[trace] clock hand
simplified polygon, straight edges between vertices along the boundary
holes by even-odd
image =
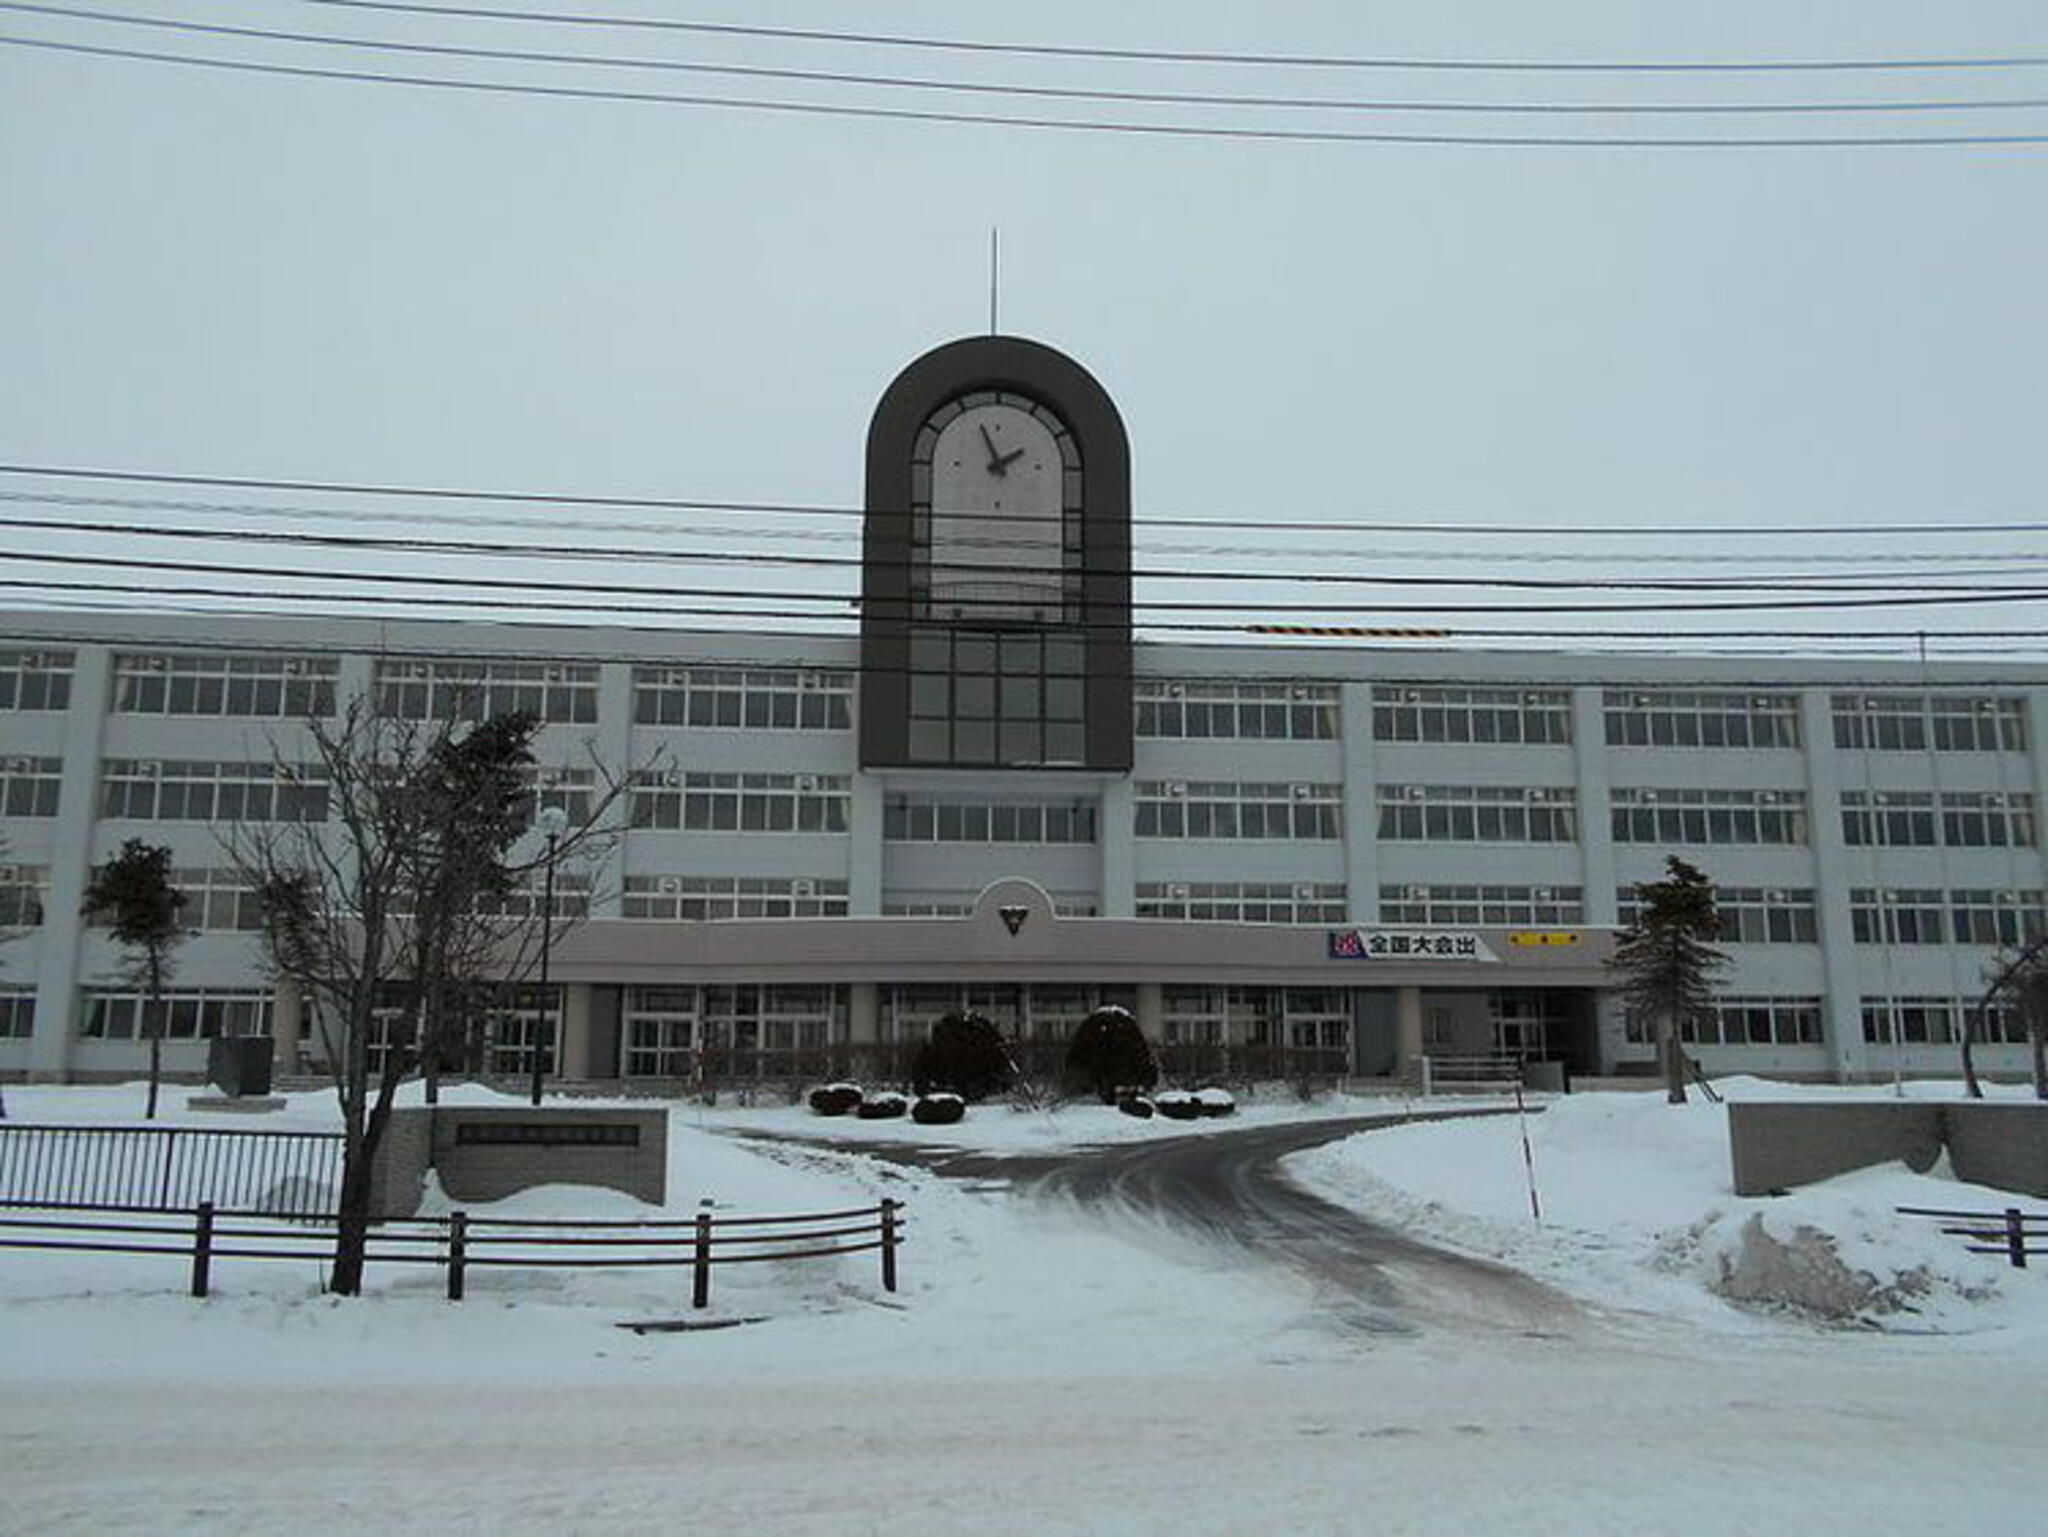
[[[1006,472],[1007,461],[1003,459],[985,422],[978,427],[990,457],[988,467],[993,473],[1002,474]]]
[[[1025,449],[1021,447],[999,456],[990,466],[999,473],[1006,473],[1007,465],[1024,455]]]

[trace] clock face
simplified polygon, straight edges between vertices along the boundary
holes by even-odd
[[[927,570],[930,611],[947,617],[1004,622],[1060,620],[1064,609],[1072,551],[1077,551],[1081,480],[1078,450],[1064,422],[1044,405],[1010,392],[980,391],[952,400],[932,414],[919,434],[913,465],[914,511]]]

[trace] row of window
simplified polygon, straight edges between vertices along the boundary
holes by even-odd
[[[1980,889],[1854,888],[1851,893],[1853,931],[1858,944],[1937,945],[1951,943],[2013,947],[2040,935],[2047,926],[2042,892]]]
[[[2021,700],[2009,697],[1965,697],[1911,694],[1852,695],[1836,694],[1831,699],[1835,746],[1839,749],[1894,751],[2027,751],[2027,736]]]
[[[328,811],[329,787],[322,769],[261,762],[108,759],[103,766],[100,813],[110,819],[218,822],[249,821],[324,821]]]
[[[130,1040],[157,1035],[170,1040],[190,1040],[271,1034],[272,999],[268,989],[225,988],[168,989],[160,1002],[153,1006],[145,993],[128,991],[89,991],[86,995],[80,1034],[89,1039]]]
[[[850,826],[851,782],[847,776],[677,771],[656,771],[636,777],[629,794],[629,817],[632,827],[659,830],[731,832],[846,832]]]
[[[1608,745],[1631,746],[1726,748],[1798,748],[1801,743],[1798,696],[1785,693],[1757,694],[1681,691],[1642,692],[1612,689],[1603,691],[1604,732]]]
[[[1380,788],[1378,836],[1383,841],[1573,843],[1579,834],[1574,791],[1569,789],[1474,786],[1387,785]]]
[[[770,919],[847,916],[849,908],[848,884],[844,879],[781,876],[627,875],[622,895],[622,915],[629,919],[668,921],[708,921],[742,919]]]
[[[671,668],[636,667],[633,671],[634,720],[642,725],[771,730],[850,730],[852,725],[853,680],[848,672],[693,667]]]
[[[1872,1045],[1938,1045],[1959,1042],[1966,1021],[1975,1039],[1988,1044],[2021,1044],[2029,1040],[2023,1012],[2002,1006],[1979,1012],[1975,1000],[1908,995],[1864,999],[1860,1008],[1862,1039]]]
[[[1199,882],[1139,882],[1135,892],[1135,915],[1141,919],[1271,924],[1328,924],[1345,922],[1348,913],[1345,884],[1241,881]]]
[[[1092,844],[1097,838],[1097,814],[1094,804],[1083,802],[1000,804],[906,797],[889,800],[884,809],[884,838],[891,841],[943,843],[1056,844]]]
[[[1135,835],[1141,838],[1192,839],[1335,839],[1342,836],[1341,786],[1331,783],[1291,783],[1163,781],[1138,781],[1135,785]]]
[[[1134,694],[1135,733],[1139,738],[1186,739],[1330,740],[1337,736],[1338,691],[1335,685],[1267,682],[1180,682],[1146,679],[1137,681]]]
[[[1419,927],[1540,926],[1572,926],[1584,923],[1583,890],[1577,886],[1493,885],[1450,884],[1430,885],[1383,885],[1380,889],[1380,922],[1390,925]]]
[[[203,652],[179,653],[117,654],[113,660],[113,711],[122,714],[280,719],[326,717],[335,712],[340,663],[333,657]]]
[[[69,706],[75,654],[68,650],[29,650],[17,648],[0,648],[0,710],[61,711]]]
[[[769,1063],[749,1064],[748,1058],[824,1048],[844,1024],[846,1009],[845,990],[828,985],[739,985],[633,987],[626,989],[623,1011],[623,1073],[630,1077],[685,1077],[695,1071],[699,1050],[719,1050],[740,1058],[739,1071],[774,1071]]]
[[[1862,1041],[1874,1045],[1938,1045],[1958,1042],[1966,1016],[1971,1020],[1975,1039],[1988,1044],[2021,1044],[2027,1040],[2025,1021],[2017,1010],[1994,1008],[1978,1016],[1974,1000],[1934,996],[1864,997],[1859,1010]],[[1708,1046],[1816,1046],[1825,1043],[1823,1000],[1818,997],[1729,996],[1697,1015],[1680,1022],[1680,1038],[1687,1043]],[[1655,1038],[1648,1023],[1631,1015],[1626,1030],[1628,1040],[1642,1044]]]
[[[1618,787],[1611,792],[1611,836],[1616,843],[1671,845],[1786,845],[1806,843],[1808,830],[1803,791],[1731,789],[1645,789]]]
[[[1563,744],[1571,742],[1571,693],[1564,689],[1534,689],[1416,686],[1373,689],[1373,729],[1377,740],[1391,742],[1510,744]]]
[[[1842,795],[1844,841],[1852,846],[1891,847],[1900,846],[2011,847],[2034,845],[2036,837],[2033,800],[2031,793],[1977,792],[1942,792],[1938,799],[1931,791],[1845,791]]]

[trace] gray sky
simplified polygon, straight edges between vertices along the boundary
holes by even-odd
[[[987,329],[989,228],[1002,229],[1002,328],[1068,350],[1106,384],[1131,430],[1138,515],[1238,521],[1243,531],[1140,533],[1140,566],[1496,575],[1585,573],[1528,555],[1605,552],[1634,577],[1809,570],[1816,555],[1915,584],[1947,553],[2005,582],[2048,571],[2042,534],[1680,540],[1260,533],[1272,519],[1588,525],[1739,524],[1818,530],[1880,521],[2048,523],[2041,376],[2048,345],[2048,144],[1914,148],[1586,149],[1196,141],[501,95],[228,73],[1,45],[0,461],[191,474],[858,506],[866,417],[895,371],[934,344]],[[593,0],[591,13],[1120,47],[1482,59],[1733,60],[2048,54],[2048,14],[2035,4],[1422,4],[832,5]],[[106,11],[363,38],[1042,85],[1423,101],[1701,103],[2048,98],[2048,68],[1831,74],[1591,75],[1261,69],[1041,60],[396,15],[274,0],[103,0]],[[1630,118],[1117,107],[395,55],[160,32],[0,9],[0,36],[478,80],[1083,118],[1423,132],[1685,135],[2048,133],[2048,111]],[[2044,629],[2042,604],[1729,618],[1741,628]],[[596,512],[596,522],[677,526],[673,536],[591,532],[533,505],[555,543],[705,544],[735,517]],[[1710,621],[1386,613],[1383,622],[1700,629]],[[61,516],[249,527],[255,516],[58,507]],[[15,531],[7,548],[136,553],[144,542]],[[71,485],[69,492],[255,503],[252,495]],[[620,579],[728,584],[736,578],[639,562]],[[762,571],[759,585],[852,591],[854,578]],[[1191,581],[1141,584],[1140,597],[1253,595]],[[1511,601],[1511,593],[1410,590],[1385,602]],[[407,503],[388,527],[434,528],[446,509]],[[1333,596],[1276,582],[1258,593],[1289,602]],[[533,538],[537,529],[447,527],[464,536]],[[850,534],[848,519],[760,524]],[[1377,589],[1334,595],[1354,623]],[[265,526],[370,530],[269,514]],[[5,501],[0,515],[51,516],[52,507]],[[13,496],[55,484],[0,474]],[[1189,544],[1268,552],[1196,557]],[[362,508],[299,495],[276,505]]]

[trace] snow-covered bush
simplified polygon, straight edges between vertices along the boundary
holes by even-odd
[[[856,1117],[865,1120],[900,1118],[906,1113],[907,1101],[902,1094],[891,1091],[883,1091],[865,1097],[856,1108]]]
[[[1193,1096],[1203,1116],[1214,1118],[1226,1117],[1235,1113],[1237,1107],[1234,1097],[1226,1090],[1215,1087],[1206,1087],[1196,1091]]]
[[[1095,1093],[1105,1105],[1114,1102],[1121,1093],[1151,1089],[1159,1077],[1156,1059],[1130,1011],[1114,1005],[1097,1008],[1078,1027],[1069,1045],[1065,1061],[1065,1075],[1073,1093]]]
[[[1204,1111],[1196,1096],[1186,1091],[1170,1090],[1154,1095],[1152,1102],[1158,1114],[1170,1119],[1188,1121],[1200,1118]]]
[[[1117,1107],[1121,1113],[1135,1118],[1144,1119],[1152,1118],[1155,1113],[1153,1102],[1142,1095],[1128,1094],[1117,1099]]]
[[[821,1086],[812,1090],[808,1097],[809,1108],[818,1114],[828,1116],[841,1116],[855,1111],[863,1101],[863,1091],[858,1085],[841,1082]]]
[[[961,1121],[965,1114],[965,1102],[960,1096],[946,1092],[918,1096],[910,1111],[912,1120],[920,1125],[949,1125]]]

